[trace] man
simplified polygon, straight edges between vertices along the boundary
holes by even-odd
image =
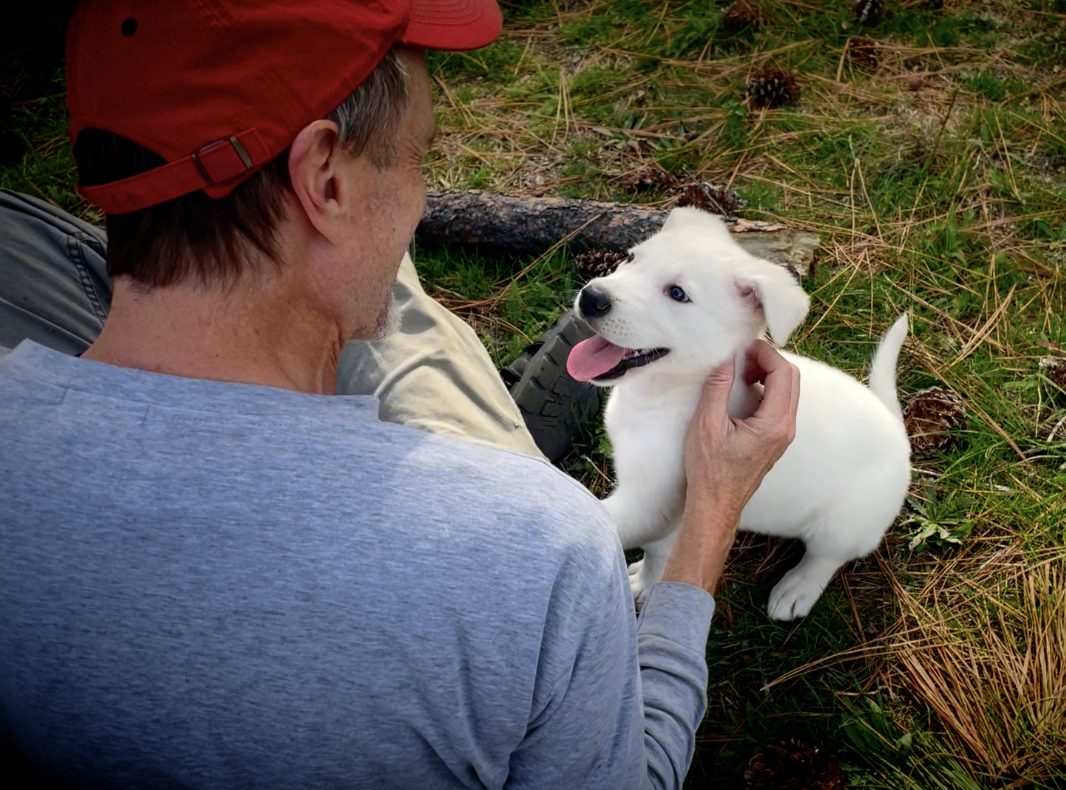
[[[636,620],[614,528],[596,499],[541,458],[475,336],[424,296],[405,254],[425,200],[420,165],[434,129],[423,49],[470,49],[490,43],[501,27],[494,0],[132,3],[98,0],[78,10],[68,35],[68,100],[82,193],[107,211],[109,284],[91,261],[104,242],[89,227],[8,193],[8,268],[28,273],[1,295],[0,345],[18,345],[0,360],[0,633],[0,737],[7,749],[49,780],[78,787],[680,787],[706,703],[705,647],[717,581],[743,505],[791,439],[799,390],[796,370],[760,344],[745,374],[764,381],[764,402],[748,420],[732,421],[724,409],[733,371],[718,370],[709,380],[687,442],[688,500],[684,524],[664,577]],[[65,253],[42,259],[40,240],[60,238]]]

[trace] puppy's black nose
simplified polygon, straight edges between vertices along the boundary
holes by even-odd
[[[603,316],[611,310],[611,302],[609,296],[604,292],[592,289],[586,287],[581,293],[579,300],[579,306],[581,314],[587,318],[595,318]]]

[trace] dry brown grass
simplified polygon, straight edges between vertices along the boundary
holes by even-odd
[[[934,712],[948,741],[976,775],[986,779],[1011,778],[1033,782],[1046,781],[1066,763],[1066,555],[1060,551],[1037,562],[1025,562],[1021,551],[995,562],[984,556],[968,574],[956,568],[950,585],[945,586],[943,572],[928,573],[920,589],[911,591],[897,581],[895,590],[901,613],[896,634],[886,645],[894,659],[886,671]]]
[[[1066,763],[1066,548],[1030,552],[1005,539],[972,542],[954,557],[909,564],[904,575],[896,572],[881,552],[878,558],[882,578],[891,585],[897,617],[886,633],[837,654],[819,657],[767,683],[763,691],[791,684],[801,677],[862,658],[872,670],[865,686],[904,692],[932,713],[934,726],[952,756],[977,780],[1016,789],[1060,780]]]

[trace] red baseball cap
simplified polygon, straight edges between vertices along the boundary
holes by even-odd
[[[327,115],[364,81],[395,43],[440,50],[469,50],[485,46],[497,37],[503,24],[496,0],[146,0],[82,0],[70,24],[67,47],[67,102],[71,117],[70,144],[84,128],[95,128],[113,132],[161,155],[169,164],[113,183],[79,188],[81,195],[110,214],[133,212],[201,189],[218,200],[287,148],[304,126]]]

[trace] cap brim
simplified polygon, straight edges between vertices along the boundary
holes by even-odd
[[[463,51],[477,49],[487,45],[497,38],[502,28],[502,15],[496,0],[413,0],[410,12],[410,21],[401,39],[402,43],[427,49],[450,51]]]

